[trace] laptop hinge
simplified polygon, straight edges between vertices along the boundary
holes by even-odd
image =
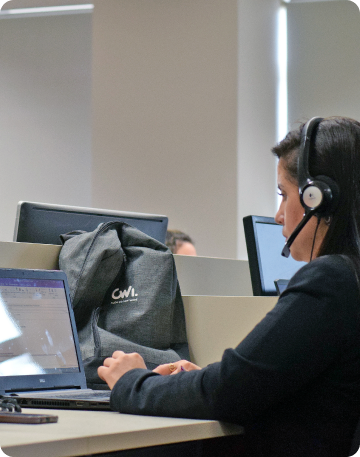
[[[69,385],[71,386],[61,386],[47,387],[42,389],[33,387],[34,388],[15,389],[5,390],[3,394],[3,395],[7,395],[12,394],[14,395],[18,393],[29,392],[34,392],[53,391],[62,390],[77,389],[81,389],[81,387],[79,386]]]

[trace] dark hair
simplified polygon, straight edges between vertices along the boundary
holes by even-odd
[[[176,253],[178,249],[184,242],[188,242],[194,245],[194,243],[190,237],[186,234],[178,230],[168,230],[166,234],[166,239],[165,243],[169,248],[173,254],[177,254]]]
[[[332,117],[325,119],[319,124],[309,158],[309,172],[312,177],[323,175],[327,176],[336,182],[339,188],[339,200],[331,219],[330,225],[317,255],[342,254],[351,258],[359,273],[360,257],[360,239],[359,235],[360,227],[360,123],[352,119],[343,117]],[[289,179],[298,185],[298,160],[301,134],[304,124],[289,133],[283,140],[271,150],[279,159],[283,159],[283,163]]]

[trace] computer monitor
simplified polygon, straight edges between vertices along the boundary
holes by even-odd
[[[273,218],[257,216],[246,216],[243,220],[251,280],[254,296],[278,295],[274,281],[279,279],[284,280],[288,280],[307,262],[299,262],[290,257],[286,258],[281,255],[281,252],[285,243],[285,239],[282,234],[282,226],[277,224]]]
[[[164,244],[165,242],[168,220],[166,216],[139,213],[97,209],[31,202],[18,202],[14,236],[14,241],[20,242],[61,245],[60,235],[74,230],[93,231],[100,223],[114,221],[120,221],[125,222]]]

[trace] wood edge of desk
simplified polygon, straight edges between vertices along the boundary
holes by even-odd
[[[153,427],[146,429],[111,433],[100,435],[64,438],[62,437],[56,441],[49,439],[32,443],[24,443],[16,445],[1,446],[2,451],[9,456],[14,457],[37,457],[40,455],[51,455],[51,457],[69,457],[118,451],[192,441],[235,435],[241,435],[243,432],[243,427],[233,424],[222,423],[217,421],[208,421],[186,420],[187,423],[182,424],[178,422],[172,425],[170,420],[168,426]],[[47,424],[55,427],[58,424]],[[40,427],[43,425],[34,425],[34,427]]]

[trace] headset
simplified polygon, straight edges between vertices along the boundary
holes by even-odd
[[[309,160],[315,140],[317,129],[323,118],[319,117],[314,117],[307,122],[302,130],[298,161],[298,171],[299,191],[300,201],[305,210],[303,218],[286,242],[281,254],[285,257],[289,257],[290,253],[290,248],[296,237],[312,216],[316,215],[319,220],[323,217],[327,217],[334,213],[339,199],[339,189],[337,184],[329,177],[322,175],[317,176],[314,178],[310,175],[309,168]]]

